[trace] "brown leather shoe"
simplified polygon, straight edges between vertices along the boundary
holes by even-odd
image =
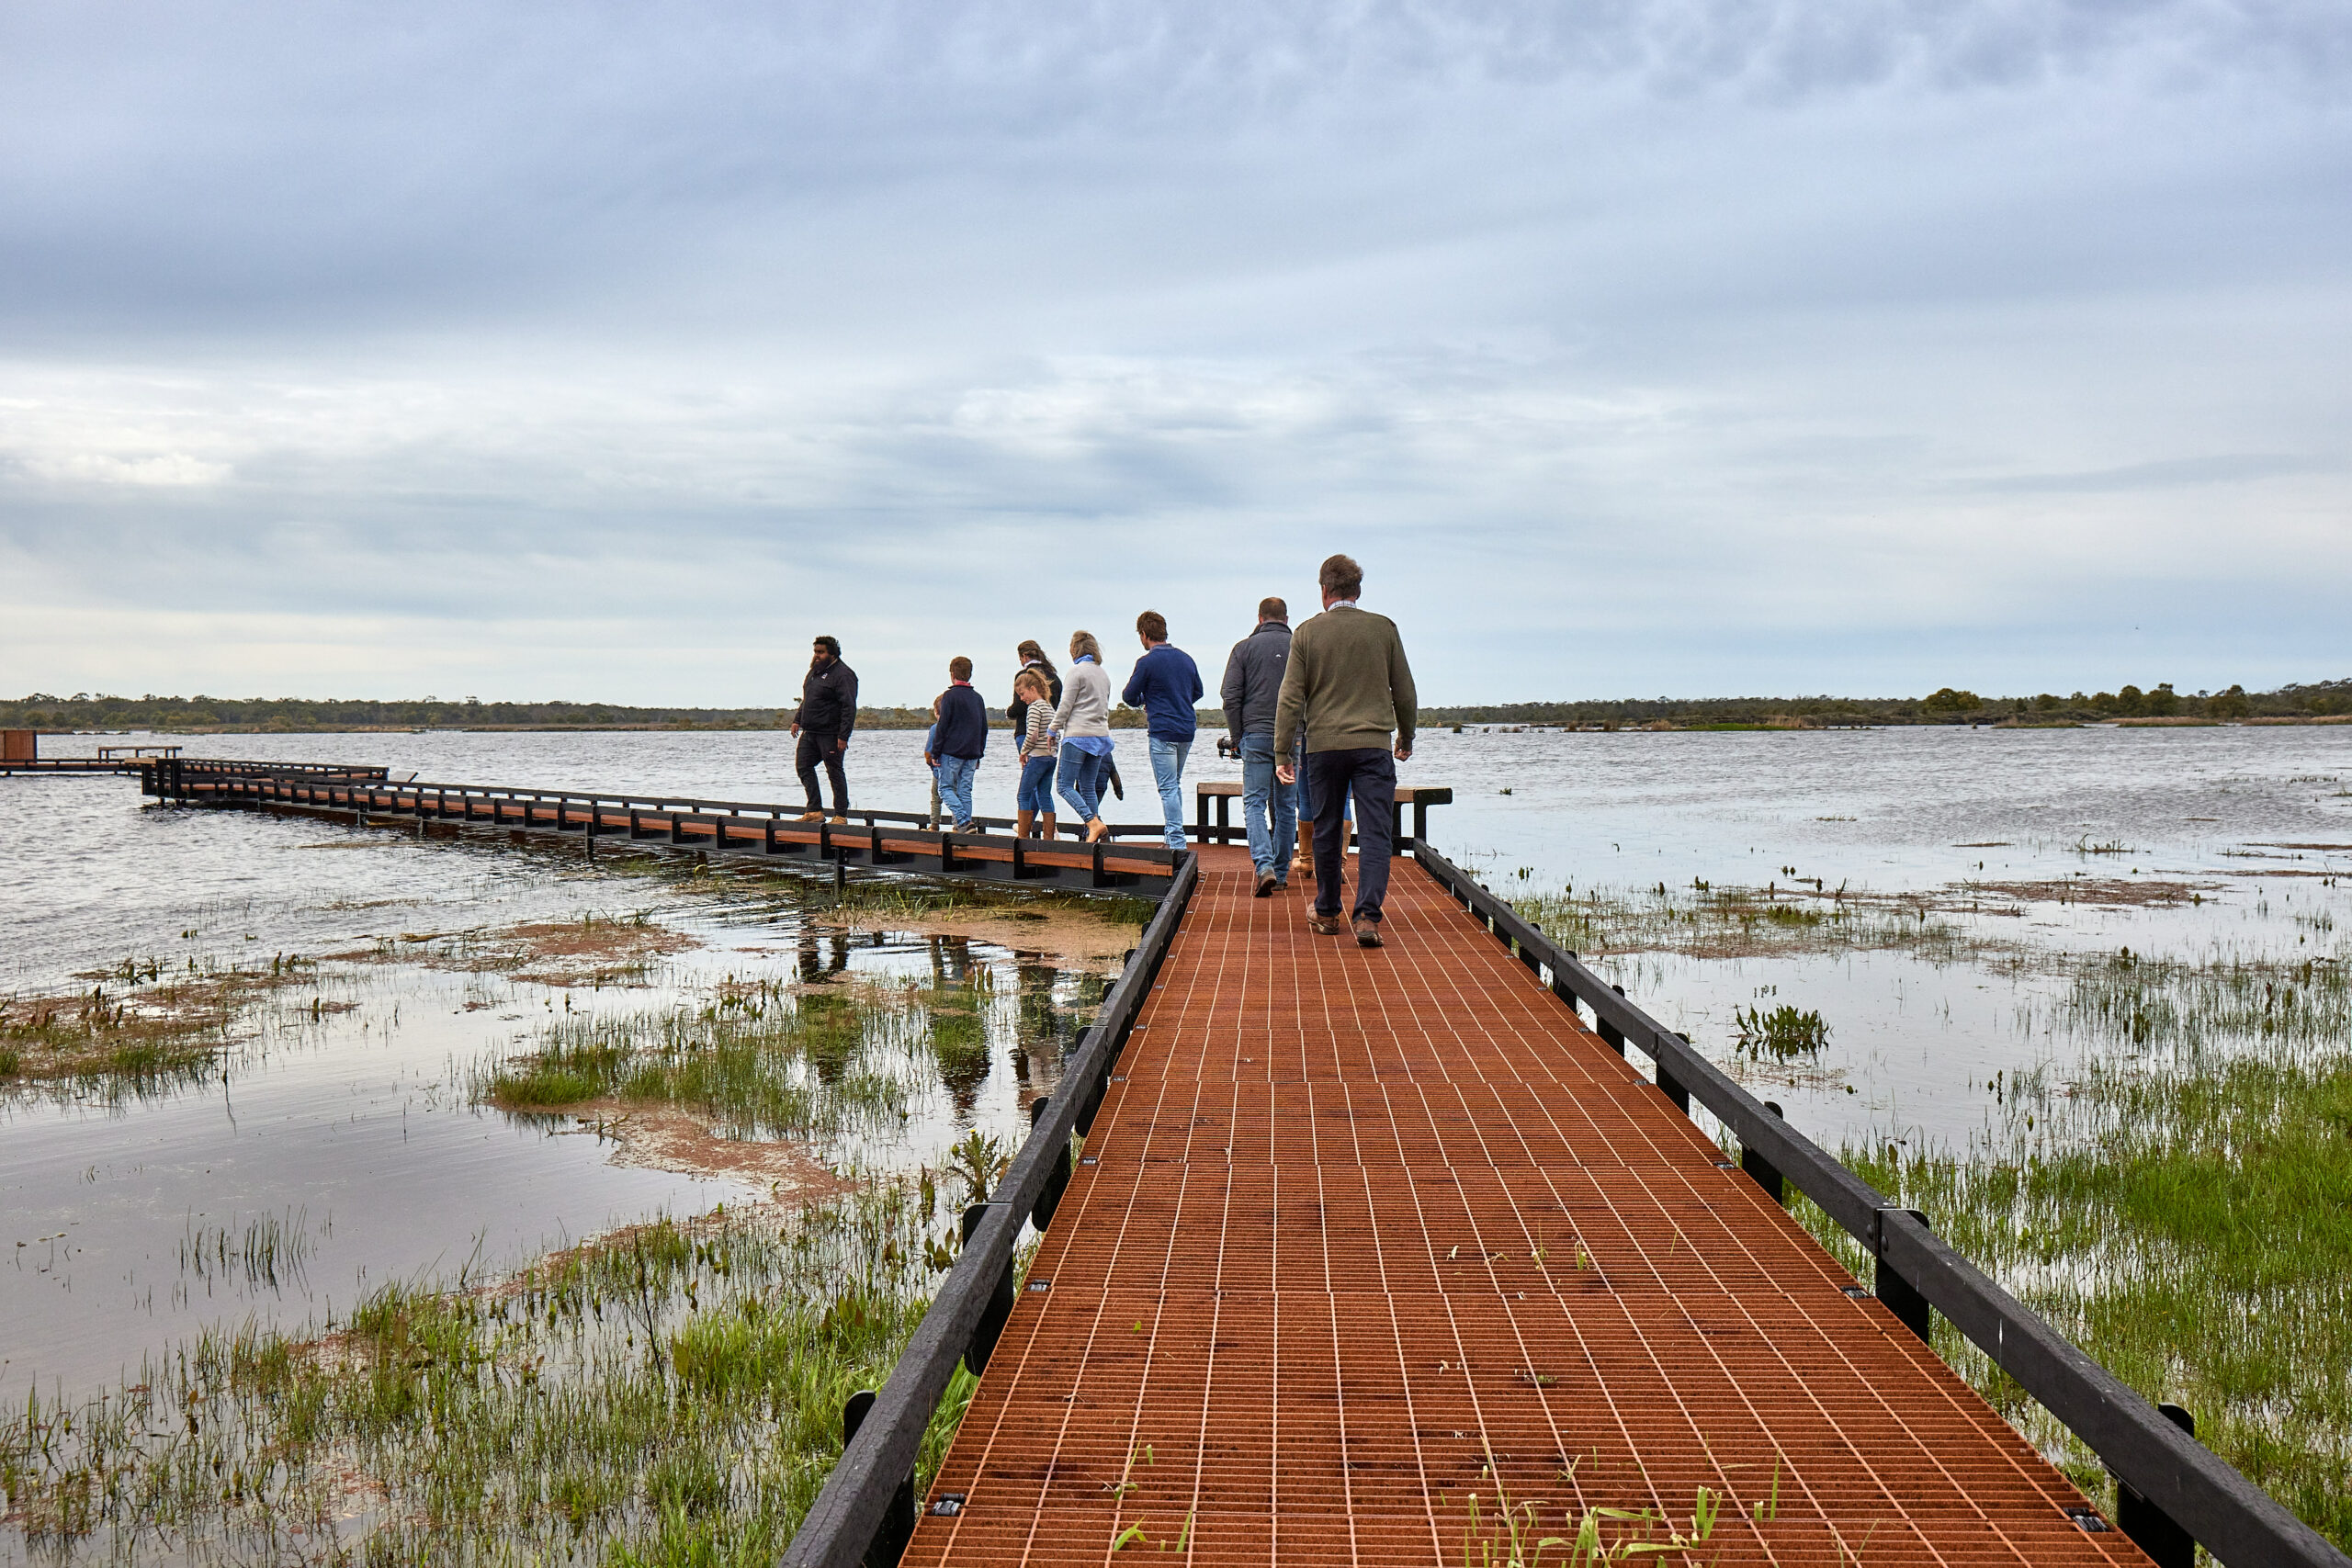
[[[1363,948],[1380,948],[1383,944],[1380,922],[1368,919],[1358,919],[1353,923],[1352,929],[1358,946]]]
[[[1315,934],[1326,936],[1340,935],[1346,929],[1345,924],[1339,916],[1311,915],[1308,922],[1310,929]]]

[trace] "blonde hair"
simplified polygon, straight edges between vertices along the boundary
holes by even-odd
[[[1035,691],[1040,697],[1050,696],[1050,687],[1045,677],[1035,670],[1025,668],[1015,676],[1012,685],[1016,694],[1025,690]]]
[[[1070,643],[1070,654],[1073,659],[1091,655],[1099,660],[1101,657],[1100,646],[1092,633],[1083,630],[1073,632]]]

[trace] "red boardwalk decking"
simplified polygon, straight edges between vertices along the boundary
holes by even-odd
[[[2145,1562],[2120,1533],[2085,1534],[2064,1510],[2081,1496],[1874,1299],[1849,1296],[1849,1278],[1706,1138],[1408,861],[1396,861],[1383,951],[1308,933],[1300,896],[1254,900],[1238,851],[1205,851],[1202,883],[1134,1036],[931,1498],[963,1494],[962,1512],[920,1517],[910,1563],[1108,1563],[1121,1551],[1216,1563],[1461,1563],[1476,1494],[1485,1538],[1497,1541],[1496,1487],[1536,1505],[1544,1536],[1592,1506],[1644,1511],[1687,1532],[1699,1487],[1727,1499],[1698,1562],[2018,1563]],[[1604,1540],[1641,1528],[1617,1518]]]

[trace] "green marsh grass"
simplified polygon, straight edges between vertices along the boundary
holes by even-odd
[[[561,1018],[542,1028],[533,1053],[476,1075],[477,1097],[516,1111],[552,1111],[603,1099],[676,1105],[717,1117],[743,1136],[813,1138],[895,1127],[907,1115],[913,1086],[889,1064],[910,1057],[931,1027],[920,1004],[906,992],[881,987],[791,990],[765,986],[668,1010]]]
[[[1964,1151],[1848,1146],[1840,1156],[1874,1186],[1927,1214],[1936,1230],[2149,1400],[2177,1402],[2196,1415],[2199,1438],[2339,1545],[2352,1547],[2352,1050],[2340,964],[2165,964],[2120,954],[2079,975],[2060,1012],[2110,1041],[2061,1080],[2048,1068],[2005,1081],[1995,1123]],[[2080,1443],[1940,1320],[1937,1347],[1995,1405],[2093,1496],[2113,1501],[2104,1470]],[[1870,1278],[1862,1250],[1801,1199],[1798,1213],[1861,1280]]]
[[[840,1452],[842,1404],[858,1388],[880,1386],[928,1301],[933,1266],[924,1250],[933,1213],[913,1190],[878,1185],[831,1204],[655,1223],[550,1258],[495,1288],[384,1287],[364,1300],[327,1338],[303,1341],[252,1325],[208,1333],[119,1390],[71,1407],[34,1399],[0,1418],[0,1493],[33,1546],[91,1557],[166,1556],[210,1562],[286,1558],[348,1562],[513,1560],[666,1564],[774,1561]],[[960,1374],[925,1438],[918,1484],[936,1467],[974,1383]]]

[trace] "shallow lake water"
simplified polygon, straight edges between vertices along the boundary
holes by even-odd
[[[515,1116],[478,1102],[473,1079],[560,1017],[648,1014],[708,996],[717,983],[857,981],[957,986],[988,970],[997,999],[984,1008],[990,1062],[977,1082],[915,1077],[906,1120],[889,1134],[842,1134],[820,1151],[836,1168],[900,1168],[929,1161],[968,1129],[1017,1140],[1030,1098],[1051,1089],[1091,978],[985,941],[841,928],[769,883],[730,888],[685,880],[683,860],[634,864],[481,833],[426,838],[294,817],[157,808],[118,778],[0,779],[0,828],[17,844],[0,993],[123,984],[94,976],[129,960],[202,972],[299,954],[326,963],[240,1011],[232,1047],[203,1075],[137,1086],[29,1083],[0,1100],[0,1397],[64,1394],[140,1376],[141,1360],[207,1325],[324,1324],[384,1282],[493,1276],[548,1249],[662,1214],[690,1215],[769,1193],[766,1178],[686,1174],[626,1162],[621,1143],[568,1117]],[[610,984],[557,983],[435,957],[418,939],[639,914],[699,943]]]
[[[0,829],[13,847],[0,990],[50,989],[130,958],[220,964],[357,947],[389,937],[643,910],[700,940],[638,987],[558,987],[414,965],[336,976],[326,989],[352,1010],[312,1016],[284,1005],[207,1080],[140,1096],[26,1092],[0,1106],[0,1396],[35,1381],[67,1393],[137,1371],[141,1359],[209,1322],[323,1320],[375,1282],[507,1267],[540,1250],[660,1213],[695,1213],[754,1189],[617,1164],[610,1143],[558,1121],[513,1117],[471,1102],[466,1076],[562,1009],[646,1009],[719,976],[842,970],[926,979],[975,964],[1017,975],[1017,956],[985,943],[818,936],[792,908],[685,894],[671,883],[488,835],[427,839],[301,818],[155,808],[118,778],[0,778]],[[1823,1143],[1894,1138],[1960,1142],[1985,1120],[1995,1077],[2067,1062],[2096,1044],[2062,1026],[2063,954],[2109,952],[2337,958],[2352,842],[2352,727],[2028,731],[1953,728],[1786,733],[1432,732],[1400,777],[1454,787],[1456,802],[1431,814],[1433,841],[1508,895],[1738,886],[1917,897],[1980,947],[1964,962],[1894,948],[1731,958],[1628,950],[1599,960],[1640,1001],[1785,1105]],[[384,764],[443,783],[645,791],[745,802],[796,801],[787,737],[764,734],[460,734],[191,737],[189,754]],[[992,1068],[978,1089],[928,1094],[907,1137],[838,1151],[874,1163],[922,1157],[966,1127],[1017,1136],[1026,1098],[1051,1082],[1056,1055],[1023,1054],[1017,1020],[991,1022]],[[851,753],[860,803],[921,809],[928,794],[915,733],[867,732]],[[1785,1004],[1822,1013],[1828,1043],[1796,1067],[1740,1056],[1735,1009]],[[267,1218],[303,1238],[270,1273],[188,1264],[209,1234]],[[2179,882],[2200,901],[2170,907],[2060,897],[2063,882]],[[1009,810],[1013,769],[1001,734],[980,776],[982,810]],[[1140,744],[1123,738],[1130,821],[1150,815]],[[1193,775],[1238,777],[1204,735]],[[2009,886],[1972,913],[1970,884]]]

